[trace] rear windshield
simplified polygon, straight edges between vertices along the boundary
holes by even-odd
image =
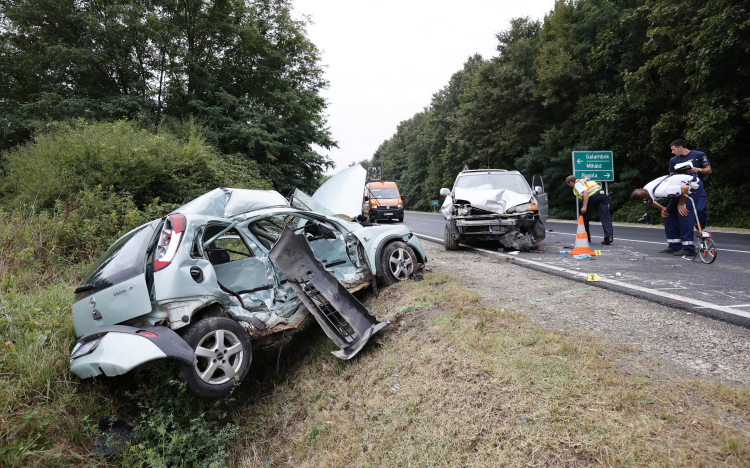
[[[148,245],[159,222],[157,220],[139,227],[128,233],[116,241],[97,262],[78,289],[82,289],[86,285],[93,286],[80,295],[84,296],[137,276],[145,271],[146,255]],[[81,299],[77,293],[77,299]]]
[[[392,199],[399,198],[399,193],[397,188],[371,188],[370,191],[372,194],[372,198],[379,199]]]
[[[489,190],[506,189],[521,194],[525,194],[532,193],[525,179],[519,174],[510,174],[494,173],[492,174],[473,174],[460,176],[456,181],[456,188],[480,190]]]

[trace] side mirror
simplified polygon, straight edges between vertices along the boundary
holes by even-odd
[[[534,194],[539,194],[543,193],[543,188],[540,186],[536,186],[534,192],[536,193]]]
[[[401,199],[403,204],[406,204],[406,200],[407,200],[405,196],[401,195]]]
[[[443,196],[450,196],[451,194],[450,190],[447,188],[441,188],[440,191],[440,195]]]

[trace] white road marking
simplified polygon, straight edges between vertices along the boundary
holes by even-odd
[[[621,241],[634,242],[654,244],[658,245],[662,245],[666,244],[666,240],[663,242],[658,242],[638,240],[622,238],[616,238],[617,241]],[[750,253],[750,251],[746,251],[726,249],[721,248],[717,246],[717,250],[720,252],[731,252],[746,253]],[[575,233],[570,233],[556,232],[556,231],[551,234],[557,234],[575,236]],[[597,236],[592,236],[592,239],[597,238],[601,238]]]
[[[680,296],[677,295],[618,281],[600,277],[599,282],[603,282],[641,292],[652,294],[680,302],[692,304],[698,308],[708,308],[729,314],[746,318],[750,318],[750,313],[732,308],[738,306],[723,306],[696,299]],[[583,278],[587,277],[587,273],[582,273],[551,265],[535,261],[508,255],[488,250],[462,245],[463,248],[490,254],[509,259],[564,273]],[[418,237],[443,243],[443,239],[433,237],[415,233]]]
[[[736,305],[724,306],[727,307],[733,308],[740,307],[750,307],[750,304],[738,304],[740,305]],[[707,307],[696,307],[694,308],[699,309],[705,308]]]
[[[657,245],[662,245],[666,244],[666,240],[663,242],[658,242],[638,240],[623,238],[616,238],[617,241],[637,242],[641,243],[645,243]],[[445,222],[444,218],[439,220],[427,218],[413,217],[413,216],[409,218],[423,221],[427,221],[441,223]],[[717,250],[721,252],[729,252],[746,253],[750,254],[750,251],[734,250],[728,249],[724,249],[717,246]],[[559,234],[564,235],[575,236],[575,233],[568,233],[556,231],[551,232],[552,235]],[[597,236],[592,236],[592,240],[594,238],[604,238]]]
[[[442,219],[436,220],[437,219],[426,218],[422,218],[411,216],[409,218],[410,220],[413,219],[426,221],[437,222],[444,224],[446,220]]]

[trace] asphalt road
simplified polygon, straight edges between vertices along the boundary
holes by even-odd
[[[601,250],[602,254],[593,259],[577,260],[568,255],[559,254],[560,250],[570,250],[574,243],[577,226],[576,222],[548,221],[546,239],[541,243],[539,252],[504,252],[500,243],[470,241],[461,245],[461,249],[487,251],[518,264],[584,281],[592,274],[597,274],[599,281],[591,284],[619,291],[750,327],[750,234],[711,231],[718,251],[716,261],[710,265],[689,257],[677,257],[657,252],[667,247],[663,228],[640,226],[614,225],[615,242],[608,246],[601,245],[603,233],[600,223],[591,223],[592,250]],[[407,212],[403,222],[422,239],[442,243],[444,228],[443,215]]]

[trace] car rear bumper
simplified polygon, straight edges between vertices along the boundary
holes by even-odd
[[[139,328],[121,325],[114,325],[99,328],[88,334],[81,337],[73,348],[70,361],[71,371],[81,378],[94,377],[103,374],[110,376],[122,375],[143,364],[157,359],[172,358],[192,363],[194,358],[194,353],[187,343],[176,333],[167,327],[149,327]],[[75,357],[77,351],[83,346],[97,340],[93,350]],[[137,332],[148,332],[153,335],[145,336]]]

